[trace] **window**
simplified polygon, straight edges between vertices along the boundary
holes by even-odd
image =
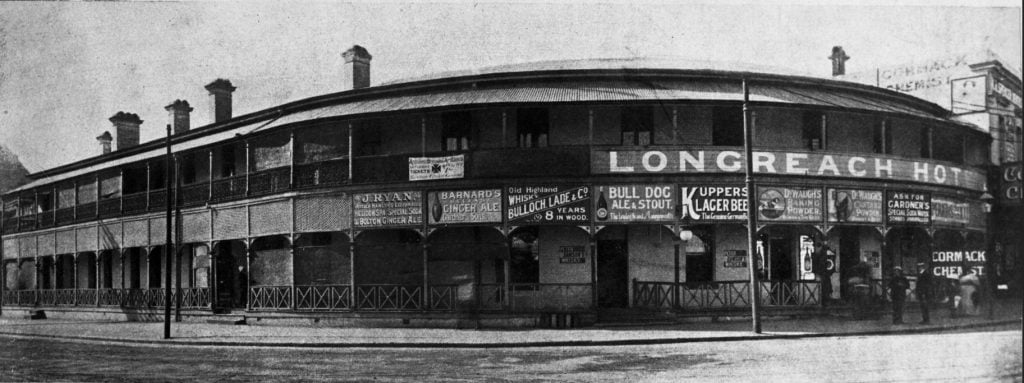
[[[227,145],[220,148],[219,156],[220,156],[219,176],[225,178],[234,176],[238,174],[236,160],[236,147],[233,143],[232,145]]]
[[[180,179],[182,184],[188,185],[196,182],[197,178],[195,153],[188,153],[178,158],[179,162]]]
[[[717,146],[743,146],[744,142],[743,121],[743,114],[742,107],[738,106],[720,106],[712,108],[712,145]]]
[[[637,106],[635,107],[623,107],[621,114],[621,135],[622,140],[621,144],[625,146],[635,145],[644,146],[652,144],[653,130],[653,108],[649,106]]]
[[[444,151],[465,151],[470,149],[472,125],[472,116],[470,112],[465,111],[459,112],[449,112],[441,114],[442,124],[442,147]]]
[[[892,140],[891,125],[887,119],[874,125],[873,134],[873,152],[883,154],[892,154]]]
[[[150,163],[149,174],[149,178],[150,190],[156,190],[165,188],[166,184],[166,169],[164,159],[156,160]]]
[[[826,123],[826,118],[824,114],[816,112],[804,112],[802,120],[802,133],[803,147],[809,150],[821,150],[825,149],[825,139],[824,134]]]
[[[510,254],[510,283],[539,283],[539,248],[538,231],[536,227],[528,227],[516,231],[512,236],[512,242]]]
[[[516,123],[518,134],[518,143],[520,148],[541,147],[548,147],[549,119],[548,109],[544,108],[524,108],[517,110]]]
[[[53,210],[54,206],[53,205],[53,195],[49,192],[41,192],[37,195],[37,199],[39,210],[44,212]]]
[[[142,165],[137,167],[128,167],[123,170],[123,192],[126,194],[131,194],[145,192],[147,187],[146,183],[147,179],[146,168]]]

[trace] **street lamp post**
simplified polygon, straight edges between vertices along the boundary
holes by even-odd
[[[753,333],[762,333],[759,313],[760,287],[758,280],[756,265],[756,249],[757,215],[755,194],[756,192],[752,157],[753,135],[749,113],[749,91],[746,79],[742,83],[743,102],[742,106],[744,139],[745,167],[745,182],[747,191],[748,237],[748,258],[750,285],[750,297]]]
[[[995,231],[993,205],[995,199],[990,193],[985,192],[980,198],[984,212],[986,216],[984,272],[983,278],[984,284],[984,293],[986,294],[987,310],[988,319],[994,319],[995,293],[994,295],[995,278],[992,258],[995,254],[994,246],[995,240],[994,229]]]

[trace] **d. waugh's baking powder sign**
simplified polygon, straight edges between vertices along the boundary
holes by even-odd
[[[891,158],[806,152],[754,151],[753,156],[754,173],[769,174],[823,176],[901,180],[960,187],[981,191],[984,187],[984,177],[980,172],[937,162],[907,160]],[[742,173],[744,169],[744,156],[742,152],[729,150],[708,150],[642,151],[594,150],[592,154],[592,172],[598,174],[645,173]]]

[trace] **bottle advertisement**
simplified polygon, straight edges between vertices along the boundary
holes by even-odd
[[[490,223],[501,223],[501,189],[484,189],[482,190],[462,190],[432,191],[428,193],[428,215],[430,224]]]
[[[595,218],[598,223],[607,222],[648,222],[671,221],[675,219],[676,194],[674,186],[667,185],[607,185],[597,186],[597,197],[595,203]]]

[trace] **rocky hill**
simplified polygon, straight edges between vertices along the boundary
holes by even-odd
[[[0,194],[28,182],[27,176],[29,172],[25,168],[19,160],[17,156],[7,148],[0,144]]]

